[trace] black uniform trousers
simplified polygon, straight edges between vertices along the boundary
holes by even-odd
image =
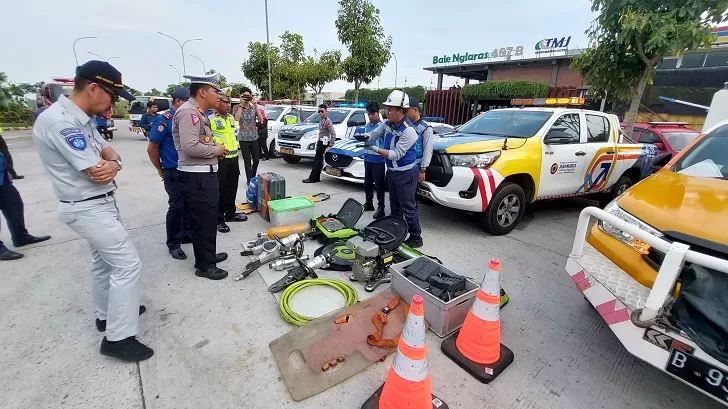
[[[313,166],[311,172],[309,176],[309,180],[316,181],[320,181],[320,175],[323,168],[324,156],[326,149],[329,145],[325,145],[319,140],[316,146],[316,151],[314,159]]]
[[[171,250],[180,248],[183,239],[187,238],[191,239],[191,235],[188,216],[183,193],[183,187],[180,181],[179,173],[177,169],[163,169],[163,177],[165,189],[168,195],[168,209],[166,217],[166,228],[167,238],[166,245]]]
[[[267,126],[264,131],[262,130],[258,132],[259,138],[258,140],[261,152],[261,158],[270,159],[270,155],[268,143],[267,141],[268,135]]]
[[[6,173],[4,177],[4,182],[0,187],[0,210],[3,214],[7,222],[11,237],[14,243],[22,242],[28,237],[28,232],[25,226],[24,217],[24,205],[18,191],[10,182]],[[0,239],[0,248],[4,247],[3,243]]]
[[[419,184],[419,168],[416,167],[412,169],[401,171],[390,170],[387,174],[388,176],[390,204],[391,208],[391,215],[405,219],[408,225],[408,230],[411,237],[421,238],[421,231],[419,219],[417,199],[415,194]]]
[[[202,271],[215,266],[218,209],[219,201],[219,186],[217,173],[211,171],[202,173],[179,171],[179,179],[183,187],[183,194],[188,214],[192,237],[192,241],[195,258],[195,267]]]
[[[260,155],[259,141],[257,139],[253,141],[239,141],[240,150],[243,158],[245,172],[248,185],[252,177],[257,176],[257,171]]]
[[[375,162],[369,162],[365,160],[364,164],[365,168],[365,178],[364,182],[365,198],[366,202],[373,202],[374,193],[376,190],[377,201],[379,207],[385,207],[385,184],[386,166],[384,162],[379,163]]]
[[[5,159],[6,165],[6,171],[9,172],[12,177],[17,177],[17,174],[14,168],[12,156],[10,154],[8,146],[0,133],[0,153],[2,153]]]
[[[220,196],[218,211],[218,224],[224,223],[226,217],[231,217],[235,215],[236,211],[235,199],[237,194],[240,172],[239,160],[237,156],[232,158],[226,158],[219,161],[218,175],[219,183],[219,198]]]

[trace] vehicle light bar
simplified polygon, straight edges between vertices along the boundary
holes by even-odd
[[[511,105],[534,106],[541,106],[564,105],[585,105],[585,99],[577,97],[571,97],[569,98],[549,98],[527,99],[511,99]]]
[[[654,126],[661,126],[659,125],[668,126],[686,126],[690,124],[687,122],[671,122],[667,121],[669,122],[648,122],[649,125]]]
[[[74,79],[72,78],[53,78],[53,81],[57,82],[66,83],[73,83],[74,81]]]

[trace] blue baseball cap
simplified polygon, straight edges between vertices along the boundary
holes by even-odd
[[[418,108],[420,107],[420,103],[419,102],[416,98],[412,97],[410,97],[409,100],[409,107],[412,108]]]
[[[171,95],[172,99],[176,99],[187,100],[190,98],[190,92],[188,88],[181,87],[181,88],[176,89]]]

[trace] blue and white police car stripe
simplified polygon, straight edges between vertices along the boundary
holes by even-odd
[[[362,146],[362,142],[355,140],[341,140],[336,142],[332,148],[328,151],[329,153],[342,155],[354,157],[364,157],[366,153],[366,149]]]

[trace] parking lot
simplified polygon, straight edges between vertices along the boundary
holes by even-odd
[[[5,133],[19,173],[27,177],[15,183],[25,202],[25,218],[30,234],[52,234],[52,240],[23,250],[25,259],[0,264],[0,346],[0,365],[4,380],[0,384],[1,408],[358,408],[384,380],[391,358],[318,395],[301,402],[292,401],[267,344],[294,328],[278,316],[278,304],[257,273],[238,283],[231,279],[243,270],[244,260],[238,255],[242,244],[270,226],[255,213],[244,223],[231,223],[231,233],[218,235],[218,251],[227,251],[231,258],[218,266],[231,272],[227,279],[216,282],[194,277],[191,245],[182,246],[190,258],[180,262],[167,255],[164,223],[167,197],[163,185],[147,158],[145,141],[127,131],[127,121],[117,121],[118,130],[112,145],[124,159],[124,170],[119,173],[117,199],[121,214],[144,262],[142,302],[149,309],[141,318],[140,340],[155,349],[155,356],[138,364],[121,363],[97,353],[102,336],[94,328],[90,289],[90,255],[87,243],[57,220],[57,202],[34,147],[30,130]],[[429,331],[427,336],[433,391],[453,408],[491,407],[496,408],[718,408],[719,404],[630,356],[591,306],[577,292],[564,269],[580,210],[596,202],[576,199],[539,203],[532,206],[517,229],[507,236],[494,237],[484,233],[471,215],[430,204],[420,204],[425,253],[439,257],[451,270],[481,281],[489,258],[502,259],[501,283],[512,299],[502,311],[502,342],[515,352],[515,362],[493,383],[483,386],[440,352],[440,339]],[[316,205],[316,214],[335,213],[349,196],[363,201],[362,187],[324,177],[322,184],[302,185],[310,170],[310,160],[293,165],[275,160],[260,163],[259,172],[273,171],[286,177],[288,195],[328,193],[332,199]],[[0,239],[11,244],[4,220]],[[371,222],[371,211],[358,223],[359,228]],[[239,200],[245,196],[243,186],[238,191]]]

